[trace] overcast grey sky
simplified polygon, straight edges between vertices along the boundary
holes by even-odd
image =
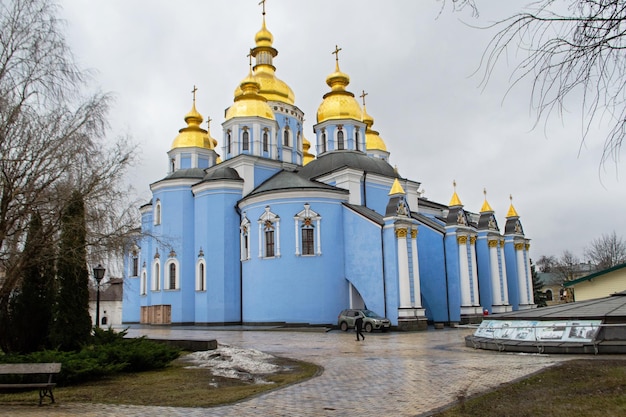
[[[352,78],[348,89],[358,97],[363,89],[367,92],[367,110],[391,154],[390,161],[404,177],[421,182],[427,198],[447,205],[453,192],[452,181],[457,181],[457,192],[466,209],[478,213],[484,200],[483,187],[503,229],[510,195],[531,243],[531,256],[536,260],[542,255],[560,255],[566,248],[582,258],[584,248],[594,239],[614,231],[626,238],[625,189],[623,164],[599,166],[607,127],[596,123],[582,149],[580,104],[572,100],[563,118],[553,117],[533,129],[535,117],[529,102],[529,83],[521,83],[506,95],[516,54],[497,67],[485,89],[481,87],[480,58],[494,31],[469,26],[485,26],[522,8],[528,1],[477,0],[481,15],[475,19],[469,10],[455,14],[435,0],[268,0],[266,22],[274,37],[276,75],[294,90],[297,106],[305,112],[305,137],[312,141],[316,110],[328,90],[324,78],[334,70],[334,47],[340,46],[340,69]],[[205,117],[212,117],[211,134],[223,146],[221,126],[225,109],[233,103],[233,91],[248,73],[248,52],[261,25],[261,8],[256,0],[192,0],[180,1],[150,0],[61,0],[61,15],[67,22],[67,37],[79,66],[96,70],[97,87],[114,93],[116,100],[111,116],[112,134],[130,134],[141,146],[140,164],[131,176],[136,192],[146,203],[150,197],[149,184],[166,176],[168,166],[166,154],[192,105],[191,87],[198,86],[197,109]]]

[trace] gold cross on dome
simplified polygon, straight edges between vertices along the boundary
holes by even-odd
[[[250,53],[246,55],[249,59],[249,66],[251,69],[252,65],[252,48],[250,48],[249,52]]]
[[[341,52],[342,48],[339,48],[336,44],[335,50],[330,54],[335,54],[336,56],[336,62],[338,65],[338,55],[340,50]]]
[[[208,130],[210,127],[210,122],[213,120],[209,117],[211,116],[207,116],[207,120],[206,121]]]
[[[196,98],[196,93],[198,90],[196,86],[194,84],[192,91],[191,91],[193,95],[193,101],[195,104]]]
[[[257,4],[262,5],[262,12],[263,16],[266,14],[265,9],[265,4],[266,0],[262,0]]]
[[[362,94],[360,96],[362,99],[363,104],[365,107],[365,97],[369,94],[367,93],[363,90],[362,89]]]

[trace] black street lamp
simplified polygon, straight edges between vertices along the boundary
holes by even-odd
[[[99,263],[98,266],[93,268],[94,277],[97,283],[97,288],[96,311],[96,324],[99,329],[100,326],[99,312],[100,296],[100,284],[104,276],[105,272],[105,268]]]

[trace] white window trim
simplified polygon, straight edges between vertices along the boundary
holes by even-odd
[[[245,261],[250,259],[250,227],[251,225],[244,212],[244,215],[242,221],[240,225],[240,260]],[[246,239],[248,243],[247,249],[245,243]]]
[[[180,288],[180,280],[181,272],[179,263],[176,258],[169,258],[165,266],[164,275],[167,279],[166,280],[168,287],[166,290],[170,291],[179,290]],[[169,287],[170,283],[170,264],[174,264],[176,268],[175,285],[174,289]]]
[[[141,269],[140,278],[140,295],[144,296],[147,295],[147,272],[145,267]]]
[[[270,207],[266,205],[264,213],[261,216],[258,221],[259,229],[259,258],[276,258],[280,257],[280,217],[274,213],[272,213]],[[270,257],[265,256],[266,247],[265,246],[265,223],[268,221],[274,225],[274,256]]]
[[[160,225],[161,223],[162,211],[162,207],[160,199],[157,199],[155,206],[154,215],[154,225]]]
[[[199,258],[196,264],[196,291],[205,292],[207,289],[206,283],[207,271],[206,263],[204,258]],[[204,274],[203,276],[200,272],[200,267],[203,266]]]
[[[162,270],[160,261],[158,258],[154,260],[152,267],[152,277],[151,290],[154,291],[160,291],[161,287],[160,283],[161,283],[160,275]]]
[[[294,216],[295,237],[295,256],[319,256],[322,254],[321,245],[321,216],[317,213],[310,209],[310,205],[305,202],[303,210]],[[315,222],[315,233],[314,238],[315,240],[314,245],[316,246],[315,255],[304,255],[301,253],[302,239],[301,227],[307,218]]]

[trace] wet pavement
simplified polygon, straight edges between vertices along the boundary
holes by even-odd
[[[232,405],[207,408],[181,408],[150,406],[126,406],[66,403],[58,396],[56,404],[44,406],[0,406],[0,416],[80,416],[84,417],[123,416],[317,416],[426,416],[460,398],[487,391],[505,383],[524,377],[561,361],[573,359],[574,355],[517,354],[477,350],[464,346],[464,337],[473,331],[468,329],[429,330],[424,332],[406,333],[395,332],[366,334],[366,341],[356,342],[354,332],[329,331],[271,331],[198,328],[140,327],[128,329],[128,336],[144,335],[154,338],[194,340],[216,339],[218,343],[249,349],[256,349],[275,355],[313,362],[324,367],[322,374],[310,380],[252,398]]]

